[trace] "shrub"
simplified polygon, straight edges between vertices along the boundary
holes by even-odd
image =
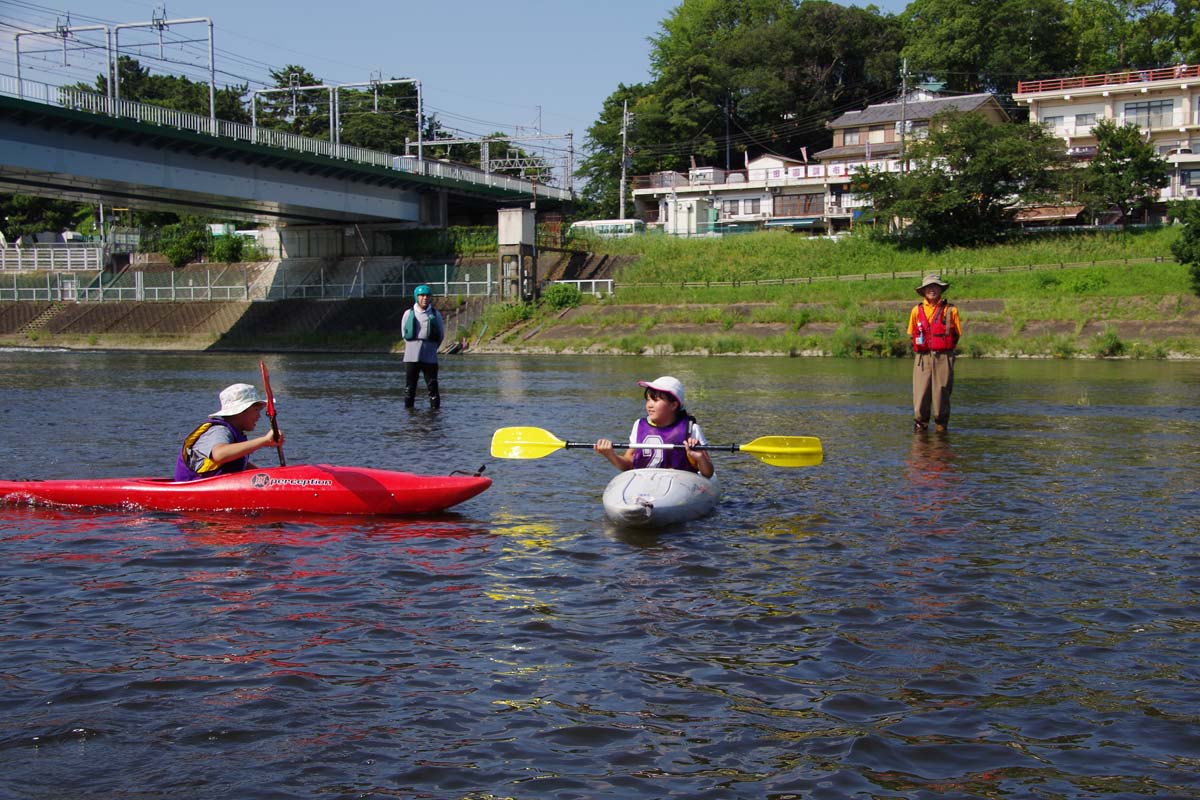
[[[576,307],[582,303],[582,294],[576,286],[570,284],[553,283],[541,295],[542,302],[549,308],[557,310]]]
[[[855,326],[843,323],[832,335],[830,343],[833,355],[837,357],[860,357],[868,346],[868,340],[865,334]]]
[[[1094,338],[1092,348],[1093,354],[1101,358],[1117,357],[1123,355],[1126,348],[1115,328],[1109,327]]]
[[[904,357],[908,354],[909,343],[906,337],[901,335],[899,328],[894,321],[889,321],[876,327],[873,333],[873,341],[871,345],[871,351],[878,355],[893,357]]]
[[[240,262],[245,248],[245,241],[241,236],[228,236],[214,237],[210,251],[211,258],[215,261],[223,263],[233,263]]]
[[[196,222],[183,222],[166,226],[161,229],[159,240],[160,251],[174,267],[178,268],[203,257],[208,250],[210,237],[208,231]]]
[[[1050,349],[1051,353],[1055,358],[1066,359],[1072,358],[1076,353],[1076,349],[1072,338],[1068,336],[1055,336],[1050,345]]]

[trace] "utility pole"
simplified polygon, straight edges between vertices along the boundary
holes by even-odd
[[[15,75],[17,96],[23,98],[23,85],[21,77],[20,40],[22,36],[48,36],[61,38],[64,56],[64,66],[66,62],[67,40],[76,33],[87,31],[104,31],[106,56],[106,97],[111,107],[114,97],[114,76],[116,71],[112,54],[112,35],[109,27],[104,25],[84,26],[70,26],[69,16],[66,24],[57,24],[54,29],[24,31],[14,34]]]
[[[907,98],[907,79],[908,75],[907,64],[907,59],[903,59],[902,64],[901,77],[902,81],[901,86],[901,109],[900,132],[900,168],[902,173],[907,172],[906,146],[907,124],[906,114]]]
[[[630,116],[627,109],[627,101],[623,101],[623,109],[621,133],[621,173],[619,189],[619,219],[625,219],[626,177],[626,173],[628,161],[627,132]]]
[[[725,169],[727,173],[731,168],[730,137],[730,95],[728,91],[725,100],[724,114],[725,130]]]
[[[165,18],[165,7],[163,7],[163,18],[156,15],[148,22],[121,24],[113,27],[114,59],[115,57],[113,88],[114,102],[120,103],[120,83],[119,66],[120,52],[119,38],[121,30],[136,28],[153,28],[158,30],[161,50],[163,30],[171,25],[202,23],[206,24],[208,29],[209,87],[210,122],[214,136],[217,131],[217,122],[215,112],[215,54],[213,40],[213,23],[211,18],[206,17],[169,20]]]

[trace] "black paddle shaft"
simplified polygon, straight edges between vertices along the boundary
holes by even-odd
[[[740,450],[740,445],[735,444],[723,445],[710,445],[697,445],[693,450],[736,452]],[[593,449],[595,443],[581,442],[565,442],[564,448],[582,448]],[[616,442],[612,444],[614,448],[648,447],[647,445],[636,443]],[[682,445],[664,445],[654,445],[648,449],[687,449]]]

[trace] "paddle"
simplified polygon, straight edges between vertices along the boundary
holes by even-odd
[[[820,465],[823,459],[822,445],[818,438],[803,436],[762,436],[746,444],[704,445],[693,449],[749,453],[767,464],[779,467],[799,467]],[[544,457],[560,449],[579,448],[593,449],[593,442],[568,442],[557,439],[551,432],[535,427],[508,427],[496,430],[491,441],[491,455],[498,458],[517,459],[536,459]],[[671,449],[684,449],[684,445],[636,443],[614,443],[614,448]]]
[[[266,413],[270,422],[272,430],[277,440],[279,435],[274,404],[274,399],[269,380],[268,371],[264,361],[260,360],[260,365],[266,399]],[[282,444],[278,444],[277,448],[280,464],[282,466],[286,466],[286,461],[282,447]]]

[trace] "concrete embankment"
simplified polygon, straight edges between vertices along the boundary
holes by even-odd
[[[441,297],[436,301],[448,321],[447,349],[469,334],[469,352],[587,353],[596,354],[667,353],[794,355],[900,355],[908,350],[903,332],[911,301],[875,301],[854,305],[798,302],[668,305],[592,303],[559,312],[541,312],[504,330],[475,326],[485,307],[485,299]],[[0,302],[0,346],[107,349],[394,352],[402,347],[400,321],[410,302],[408,295],[385,297],[256,301]],[[1192,294],[1168,293],[1149,297],[1103,295],[1073,298],[1067,319],[1042,317],[1001,298],[963,298],[956,300],[968,327],[962,351],[977,356],[1071,356],[1119,352],[1141,358],[1200,357],[1200,299]],[[589,280],[609,277],[628,257],[621,259],[561,251],[542,256],[540,278]],[[272,264],[267,267],[232,266],[247,297],[265,297],[263,284],[270,283],[272,293],[299,285]],[[210,285],[215,267],[202,266],[169,272],[175,287]],[[320,267],[323,279],[335,274],[335,264]],[[478,265],[457,265],[476,271]],[[1041,309],[1054,314],[1054,305]]]
[[[410,304],[394,298],[363,298],[343,300],[287,300],[268,302],[0,302],[0,346],[107,349],[392,352],[402,348],[401,317]],[[824,308],[818,304],[797,305],[788,316],[813,321],[753,321],[776,305],[747,303],[728,306],[589,305],[535,318],[505,330],[475,331],[467,349],[474,352],[585,353],[730,353],[774,355],[821,355],[833,352],[830,342],[846,333],[844,323],[821,320]],[[1180,344],[1200,339],[1200,297],[1172,296],[1155,299],[1123,298],[1120,306],[1129,316],[1115,316],[1098,306],[1095,315],[1081,322],[1013,318],[1001,299],[968,299],[958,303],[967,325],[966,352],[978,355],[1022,355],[1087,354],[1098,337],[1113,336],[1131,346],[1137,343],[1174,357],[1198,355]],[[485,300],[441,298],[438,305],[447,319],[448,348],[468,332],[483,312]],[[894,320],[901,333],[910,305],[907,301],[870,304],[873,318]],[[859,353],[887,352],[876,333],[881,322],[860,323]],[[988,346],[980,351],[975,343],[988,339]],[[713,322],[694,322],[708,316]]]
[[[197,264],[175,270],[153,257],[144,257],[120,274],[99,276],[86,291],[128,283],[130,274],[145,273],[145,293],[174,298],[187,292],[225,292],[248,300],[60,301],[0,302],[0,344],[7,346],[143,349],[300,349],[387,352],[402,346],[400,321],[411,300],[400,292],[430,272],[406,258],[348,259],[293,259],[277,262],[224,265]],[[548,249],[538,259],[539,280],[603,280],[630,258]],[[472,328],[488,301],[479,297],[442,297],[436,303],[446,318],[449,335]],[[346,283],[372,296],[344,299],[287,299],[266,301],[262,298],[304,293],[312,297],[317,289]],[[449,270],[486,275],[497,259],[446,259]]]
[[[13,346],[127,349],[229,350],[283,350],[292,349],[379,352],[389,352],[402,345],[400,319],[410,304],[393,298],[366,298],[333,301],[313,300],[286,300],[270,302],[119,302],[90,303],[44,302],[0,302],[0,345]],[[483,301],[443,301],[442,308],[450,331],[469,326],[482,311]]]

